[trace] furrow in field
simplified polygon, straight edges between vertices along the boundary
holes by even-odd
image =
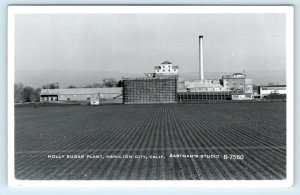
[[[200,123],[198,121],[194,121],[189,118],[190,117],[188,113],[184,113],[186,114],[182,114],[186,117],[181,120],[185,121],[189,121],[189,123],[194,125],[194,128],[188,129],[195,134],[190,137],[192,137],[203,138],[200,143],[202,143],[205,145],[210,145],[216,141],[218,141],[220,145],[224,144],[221,140],[213,139],[212,138],[213,132],[216,130],[212,127],[209,132],[206,132],[207,127],[206,124]],[[228,175],[228,174],[232,172],[232,170],[236,170],[236,169],[240,170],[239,168],[226,165],[227,161],[220,163],[220,160],[213,159],[211,160],[204,159],[203,161],[210,161],[209,168],[212,164],[213,165],[218,172],[223,176],[221,177],[216,174],[215,174],[209,179],[232,179],[232,176]],[[206,151],[210,152],[207,154],[219,154],[226,151],[222,150],[222,146],[218,151],[217,153],[213,150],[208,148],[202,147],[206,150],[202,150],[206,155]],[[244,174],[247,176],[250,174]],[[215,167],[219,167],[219,169],[218,169]],[[230,168],[234,168],[232,169],[230,170]],[[198,133],[202,132],[201,133],[201,134]]]
[[[263,162],[259,161],[262,167],[263,165],[263,168],[265,164]],[[242,150],[241,154],[242,152],[242,154],[246,152],[247,151]],[[274,172],[272,169],[268,171],[275,173]],[[254,165],[258,164],[254,162],[252,164]],[[230,139],[227,141],[232,141]],[[208,129],[210,128],[208,127],[207,127]],[[225,136],[225,137],[229,137],[227,136]],[[222,137],[219,138],[222,139]],[[268,169],[268,167],[265,168]],[[217,135],[216,133],[215,136]],[[214,124],[213,122],[212,124]],[[224,133],[223,135],[224,137]],[[238,137],[240,138],[242,137]],[[242,139],[238,139],[240,140]],[[256,155],[258,155],[257,153]],[[233,150],[234,150],[234,149],[233,148]],[[267,174],[266,173],[266,175],[267,175]]]
[[[208,145],[210,140],[211,143],[212,141],[211,136],[207,136],[202,130],[200,130],[204,127],[205,130],[205,126],[204,126],[201,128],[193,128],[187,129],[191,134],[189,136],[195,145],[196,146],[198,145],[197,142],[198,139],[198,142],[204,144],[204,145]],[[224,165],[223,167],[221,163],[222,168],[220,169],[223,173],[224,177],[225,178],[229,179],[231,177],[226,173],[230,173],[236,170],[239,170],[239,167],[234,167],[226,161],[223,161]],[[222,154],[224,151],[222,147],[219,149],[217,153],[212,151],[216,151],[209,148],[204,147],[202,148],[207,150],[212,154]],[[188,114],[186,113],[184,114],[183,114],[186,118],[182,118],[182,121],[181,121],[186,127],[185,121],[190,121],[190,119],[188,119]],[[222,140],[219,140],[221,143],[223,145]],[[199,132],[203,132],[202,134],[199,134]],[[198,126],[200,124],[195,124],[196,127],[196,125]],[[204,152],[206,153],[205,150],[201,150]],[[211,131],[214,131],[214,129],[211,129]],[[197,140],[195,139],[198,138]],[[196,149],[195,151],[197,151]],[[203,161],[205,161],[204,159]],[[219,161],[218,159],[217,161]]]
[[[112,154],[122,154],[124,145],[129,142],[132,137],[131,136],[132,134],[136,134],[136,130],[139,129],[139,128],[145,119],[143,118],[141,118],[145,115],[140,115],[141,117],[137,122],[138,123],[132,123],[132,121],[129,121],[128,126],[124,127],[125,131],[131,131],[131,133],[126,136],[121,136],[115,137],[116,140],[111,141],[109,146],[108,144],[109,149],[110,148],[121,148],[121,150],[114,153]],[[115,179],[120,173],[121,169],[119,169],[118,160],[112,160],[112,162],[110,162],[106,161],[104,164],[105,170],[104,168],[102,173],[101,171],[101,177],[105,178],[110,177],[108,178]],[[123,166],[124,160],[121,161],[123,162],[119,165],[122,166]]]

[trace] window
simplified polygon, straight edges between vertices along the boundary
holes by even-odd
[[[70,99],[71,98],[67,98],[68,102]]]
[[[170,72],[170,68],[168,71]]]
[[[164,72],[165,72],[164,68],[163,71]]]
[[[90,97],[87,97],[87,100],[90,100]]]

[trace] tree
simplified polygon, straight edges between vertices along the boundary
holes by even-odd
[[[46,85],[45,86],[44,84],[42,88],[45,89],[58,89],[59,88],[58,83],[51,83]]]
[[[103,87],[103,84],[99,83],[93,83],[92,86],[92,88],[99,88]]]
[[[117,87],[123,87],[123,81],[121,80],[119,80],[116,86]]]
[[[29,86],[25,86],[21,83],[15,83],[14,86],[14,101],[15,103],[30,102],[39,102],[40,100],[40,96],[41,88],[34,89],[34,88]]]
[[[23,88],[23,90],[22,97],[24,102],[31,102],[35,100],[35,96],[34,91],[35,91],[34,88],[30,87],[31,86],[27,86]]]
[[[24,101],[23,98],[23,90],[24,86],[21,82],[19,83],[15,83],[14,86],[14,102],[19,103]]]
[[[83,87],[84,88],[99,88],[103,87],[103,84],[99,83],[92,83],[94,84],[89,84]]]
[[[117,81],[113,78],[112,77],[108,78],[105,78],[101,81],[103,81],[103,85],[106,87],[115,87],[117,85]]]
[[[253,90],[258,90],[258,86],[254,84],[253,85]]]
[[[73,85],[69,85],[71,86],[68,86],[68,88],[77,88],[77,87]]]
[[[42,89],[40,88],[38,88],[34,90],[34,100],[33,98],[34,102],[39,102],[40,100],[40,94]]]

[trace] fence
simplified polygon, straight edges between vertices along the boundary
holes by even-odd
[[[219,101],[230,100],[232,99],[231,95],[232,95],[230,91],[226,91],[218,92],[214,91],[212,92],[178,92],[177,95],[177,102],[180,103],[191,103],[213,101]]]

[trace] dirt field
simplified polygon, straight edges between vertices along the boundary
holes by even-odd
[[[61,106],[15,107],[15,170],[17,179],[35,179],[50,180],[54,179],[85,180],[98,179],[117,180],[121,179],[132,180],[157,180],[176,180],[247,179],[251,180],[276,179],[284,179],[286,175],[286,119],[285,102],[276,102],[272,103],[241,103],[207,104],[175,104],[153,105],[117,105],[91,106]]]

